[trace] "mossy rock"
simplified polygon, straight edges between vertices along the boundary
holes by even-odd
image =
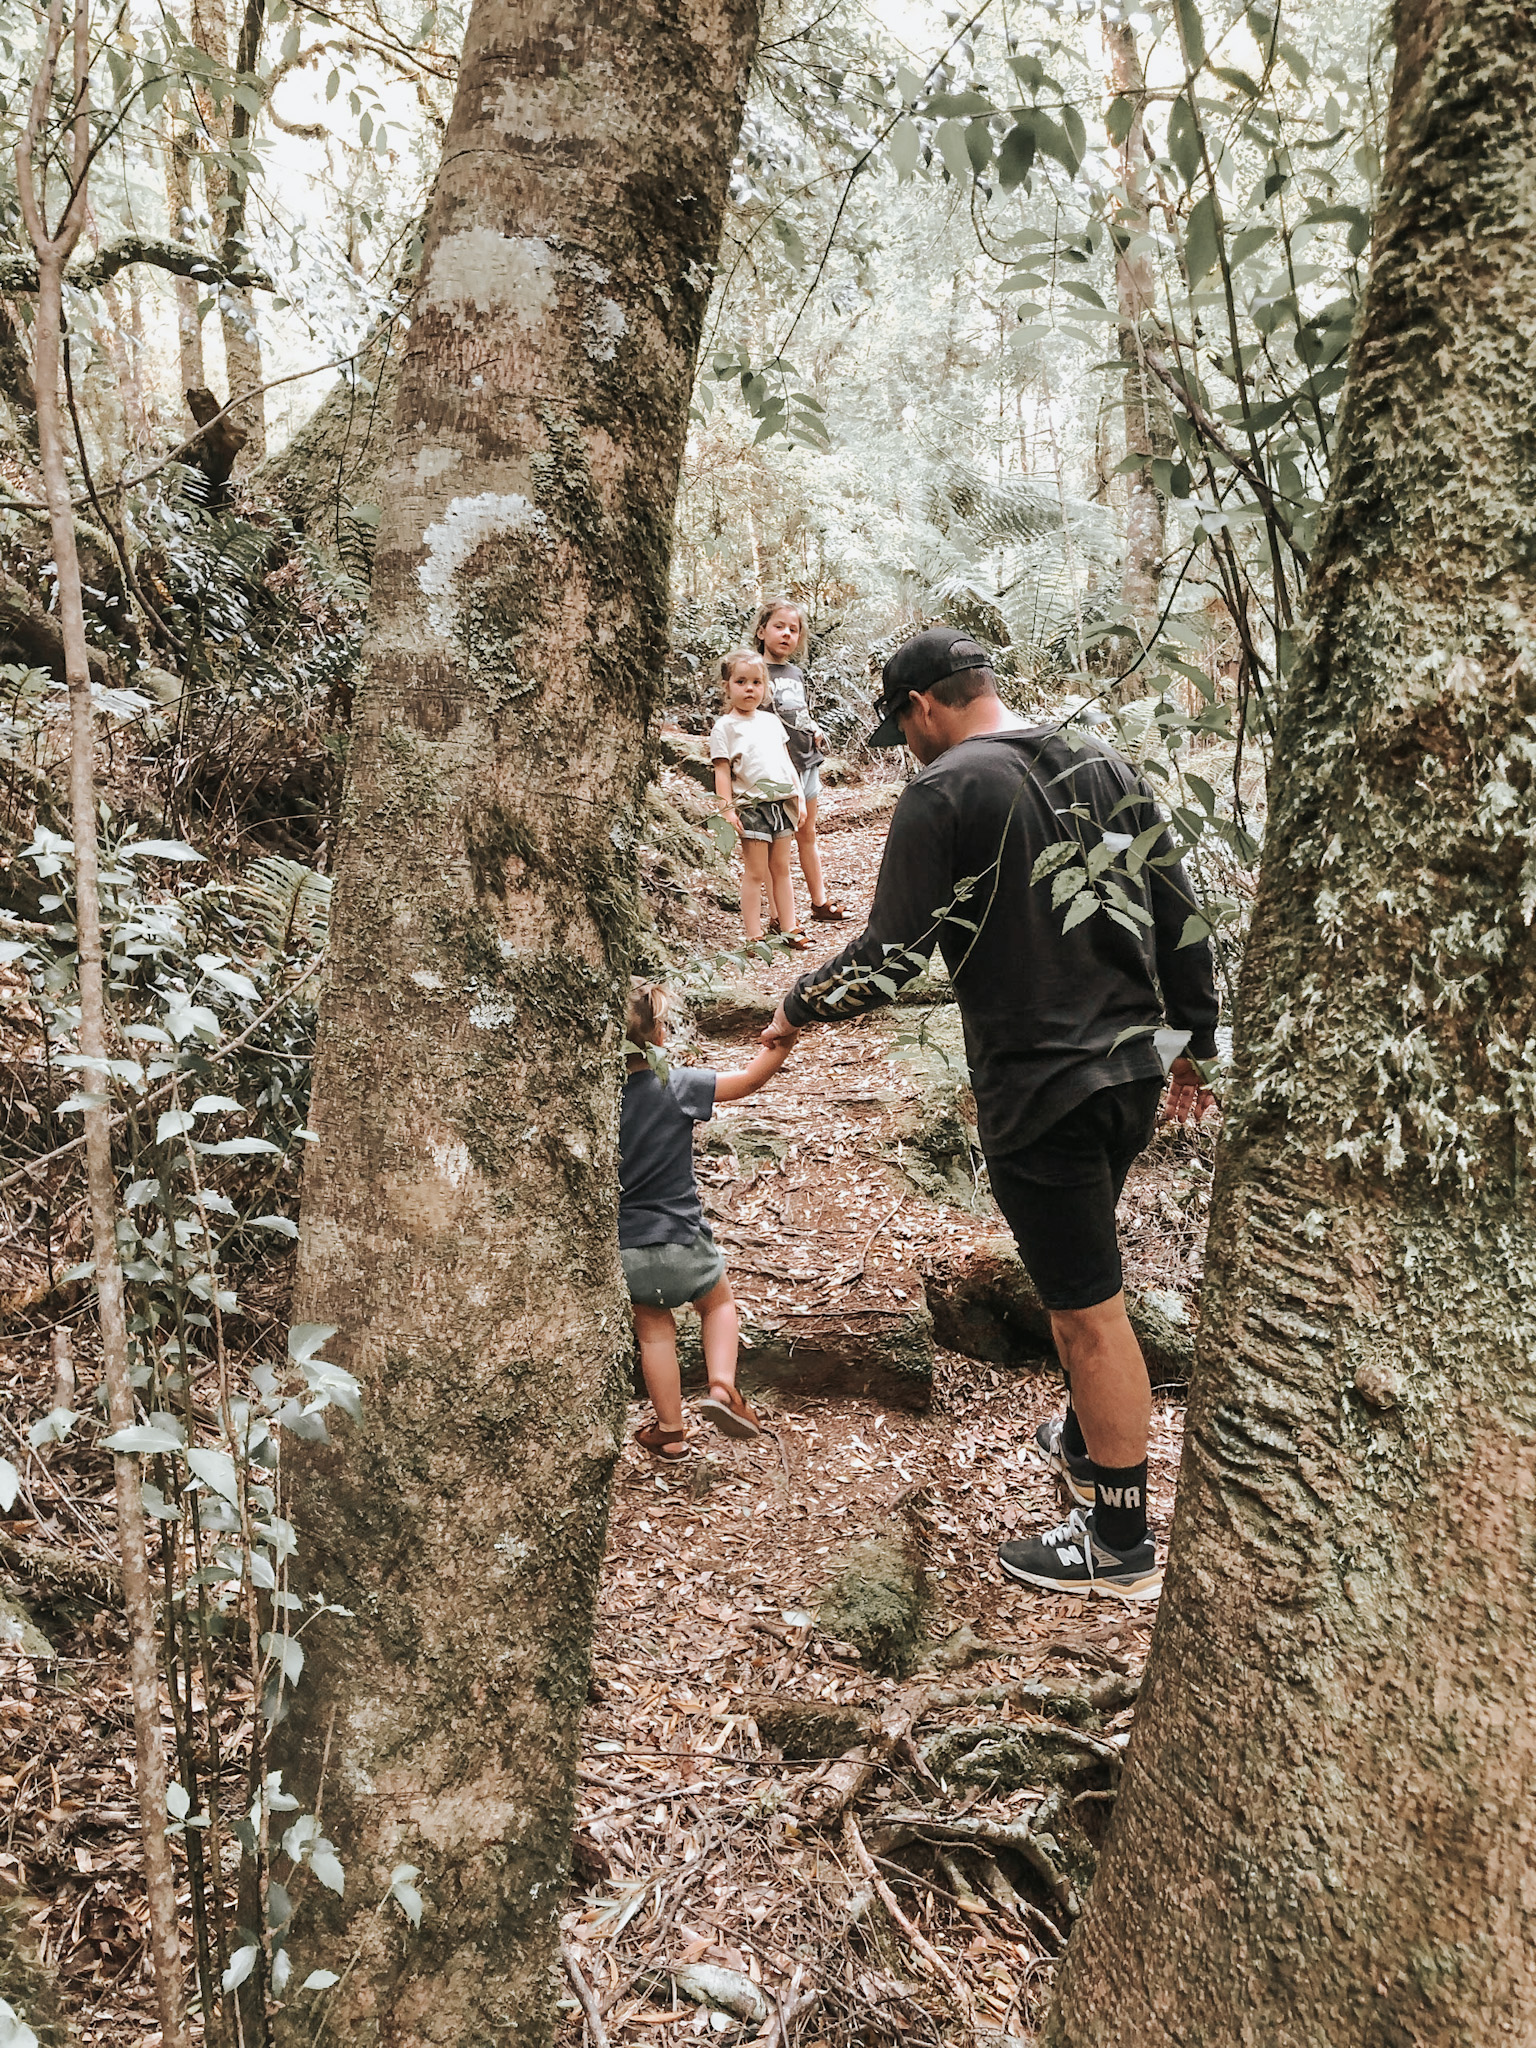
[[[961,1355],[994,1365],[1021,1366],[1056,1365],[1050,1319],[1010,1237],[997,1236],[967,1257],[924,1273],[925,1294],[938,1344]],[[1194,1327],[1160,1303],[1128,1293],[1127,1310],[1155,1386],[1188,1385],[1194,1366]]]
[[[757,1036],[771,1021],[777,1006],[777,998],[744,981],[737,981],[692,1000],[690,1006],[697,1029],[708,1038],[737,1039]]]
[[[713,794],[715,787],[714,768],[707,749],[701,741],[685,733],[663,729],[656,736],[657,753],[665,764]]]
[[[970,1090],[933,1082],[921,1091],[916,1102],[903,1114],[890,1148],[902,1173],[917,1193],[932,1201],[962,1207],[973,1212],[990,1204],[982,1172],[983,1167]]]
[[[747,1121],[724,1124],[721,1128],[739,1165],[748,1171],[761,1170],[779,1163],[786,1157],[790,1142],[782,1132],[762,1122]]]
[[[873,1716],[854,1707],[794,1699],[774,1694],[750,1695],[744,1703],[764,1740],[776,1746],[787,1760],[824,1760],[843,1756],[864,1742],[877,1722]]]
[[[922,1620],[929,1601],[929,1589],[914,1538],[906,1531],[860,1542],[847,1552],[837,1572],[815,1599],[817,1625],[827,1636],[854,1646],[869,1669],[901,1675],[910,1668],[917,1654]]]
[[[40,2048],[70,2048],[75,2038],[60,2016],[53,1976],[39,1958],[27,1922],[29,1912],[37,1903],[25,1894],[12,1893],[0,1900],[0,1999],[10,2006],[20,2020],[36,2036]]]
[[[53,1646],[36,1624],[28,1611],[19,1601],[0,1589],[0,1648],[8,1652],[17,1652],[35,1662],[51,1662],[56,1654]]]
[[[801,1330],[797,1325],[782,1329],[742,1321],[738,1369],[747,1395],[764,1388],[797,1395],[861,1396],[904,1411],[923,1412],[931,1406],[934,1353],[933,1323],[925,1307],[916,1307],[910,1314],[869,1318],[870,1327]],[[706,1385],[698,1321],[690,1309],[678,1312],[678,1354],[685,1390],[697,1391]]]

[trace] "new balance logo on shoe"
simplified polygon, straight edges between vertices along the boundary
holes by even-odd
[[[1103,1504],[1112,1508],[1132,1510],[1140,1508],[1143,1504],[1142,1489],[1136,1486],[1126,1487],[1107,1487],[1100,1484],[1097,1490],[1099,1498]]]

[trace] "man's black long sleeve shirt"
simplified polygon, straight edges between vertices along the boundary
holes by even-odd
[[[1097,743],[1046,728],[1021,728],[966,739],[923,769],[903,792],[893,815],[868,926],[841,954],[801,976],[784,1001],[790,1024],[839,1020],[882,1005],[921,973],[936,942],[950,974],[962,1019],[983,1150],[998,1155],[1023,1146],[1100,1088],[1161,1075],[1163,1064],[1151,1034],[1165,1023],[1190,1032],[1188,1051],[1197,1060],[1213,1056],[1218,1012],[1209,942],[1178,943],[1198,903],[1180,865],[1165,861],[1173,850],[1154,796],[1125,761]],[[1063,930],[1085,889],[1097,892],[1099,908]],[[1031,881],[1039,856],[1055,846],[1061,865]],[[1138,839],[1146,861],[1133,876],[1127,858]]]

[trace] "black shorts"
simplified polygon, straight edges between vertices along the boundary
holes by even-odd
[[[1021,1257],[1046,1309],[1064,1311],[1091,1307],[1115,1297],[1124,1283],[1116,1227],[1116,1206],[1130,1167],[1151,1138],[1165,1085],[1160,1079],[1145,1079],[1099,1089],[1025,1147],[986,1159],[993,1196],[1013,1233]]]

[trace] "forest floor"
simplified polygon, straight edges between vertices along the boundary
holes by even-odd
[[[1117,1673],[1135,1691],[1157,1607],[1037,1595],[1001,1577],[997,1543],[1059,1522],[1067,1506],[1034,1446],[1034,1430],[1061,1402],[1055,1371],[998,1368],[940,1351],[930,1410],[914,1415],[867,1398],[763,1392],[742,1378],[772,1432],[761,1443],[735,1444],[698,1427],[690,1464],[668,1470],[630,1443],[617,1474],[581,1766],[578,1875],[563,1926],[613,2044],[690,2038],[710,2031],[831,2048],[854,2042],[1030,2040],[1042,2014],[1066,1914],[1011,1862],[1026,1918],[989,1894],[974,1851],[884,1864],[903,1910],[950,1969],[969,2001],[874,1907],[840,1827],[804,1828],[807,1789],[823,1756],[895,1704],[910,1722],[904,1777],[883,1769],[856,1822],[878,1849],[891,1807],[933,1797],[910,1765],[939,1736],[960,1759],[951,1793],[931,1810],[1007,1824],[1039,1811],[1057,1777],[1048,1756],[1009,1746],[1008,1731],[1042,1728],[1039,1685],[1066,1699]],[[910,1012],[889,1009],[858,1022],[809,1030],[770,1088],[723,1115],[752,1129],[745,1162],[702,1152],[700,1184],[745,1320],[783,1329],[798,1310],[816,1330],[902,1316],[923,1299],[923,1272],[956,1265],[1003,1227],[984,1190],[969,1203],[927,1200],[900,1171],[895,1148],[927,1076]],[[1197,1302],[1213,1133],[1163,1130],[1133,1171],[1120,1212],[1128,1283]],[[899,1531],[917,1547],[927,1592],[919,1645],[904,1677],[879,1675],[815,1622],[819,1595],[857,1546]],[[848,906],[845,926],[808,925],[816,950],[749,965],[746,976],[772,995],[859,930],[874,890],[887,816],[839,828],[839,791],[823,799],[824,856],[832,897]],[[1181,1438],[1182,1402],[1166,1395],[1155,1403],[1149,1476],[1153,1529],[1166,1542]],[[721,2009],[730,1980],[676,1978],[699,1963],[758,1985],[768,2020],[740,2026]],[[745,1065],[756,1045],[750,1026],[729,1040],[700,1038],[681,1055],[721,1069]],[[738,920],[703,903],[692,930],[702,948],[740,948]],[[970,1769],[955,1729],[984,1730],[998,1770]],[[1107,1802],[1102,1778],[1073,1793],[1091,1840]],[[1123,1742],[1130,1709],[1102,1716],[1101,1741]],[[582,2039],[582,2016],[570,2011],[566,2042]],[[804,1710],[832,1710],[819,1729]]]
[[[999,1576],[997,1542],[1059,1521],[1066,1508],[1034,1448],[1034,1430],[1061,1398],[1053,1371],[990,1366],[940,1351],[929,1409],[917,1414],[870,1397],[753,1390],[769,1434],[742,1445],[697,1428],[685,1463],[664,1467],[628,1443],[618,1466],[580,1769],[576,1870],[562,1921],[569,1978],[561,2042],[662,2043],[701,2035],[822,2048],[923,2041],[993,2048],[1032,2039],[1106,1812],[1156,1609],[1037,1596]],[[111,2048],[155,2048],[133,1792],[133,1741],[119,1611],[106,1586],[113,1552],[111,1479],[105,1458],[70,1444],[28,1446],[27,1422],[53,1405],[48,1330],[40,1324],[7,1344],[0,1387],[5,1452],[23,1469],[25,1490],[0,1532],[0,1568],[38,1542],[68,1553],[52,1662],[0,1646],[0,1912],[26,1919],[58,1986],[74,2039]],[[701,1154],[701,1186],[747,1320],[864,1329],[922,1307],[924,1271],[961,1261],[1002,1227],[986,1196],[931,1200],[901,1171],[899,1139],[928,1073],[908,1012],[810,1031],[771,1088],[721,1118],[752,1143]],[[1213,1135],[1161,1132],[1127,1185],[1121,1225],[1129,1281],[1197,1304]],[[884,1673],[816,1618],[826,1587],[875,1540],[909,1558],[922,1601],[917,1642]],[[826,868],[849,922],[810,928],[817,951],[749,962],[745,974],[770,995],[859,928],[877,872],[887,818],[842,790],[824,802]],[[1180,1443],[1181,1405],[1165,1393],[1154,1408],[1150,1497],[1155,1533],[1166,1540]],[[740,950],[739,920],[695,895],[689,938],[703,953]],[[750,1028],[734,1039],[697,1039],[680,1054],[721,1068],[745,1064],[755,1042]],[[223,1736],[236,1754],[246,1707],[231,1700]],[[601,2010],[601,2038],[577,2008],[576,1979]],[[889,1885],[904,1927],[870,1891],[870,1872]]]

